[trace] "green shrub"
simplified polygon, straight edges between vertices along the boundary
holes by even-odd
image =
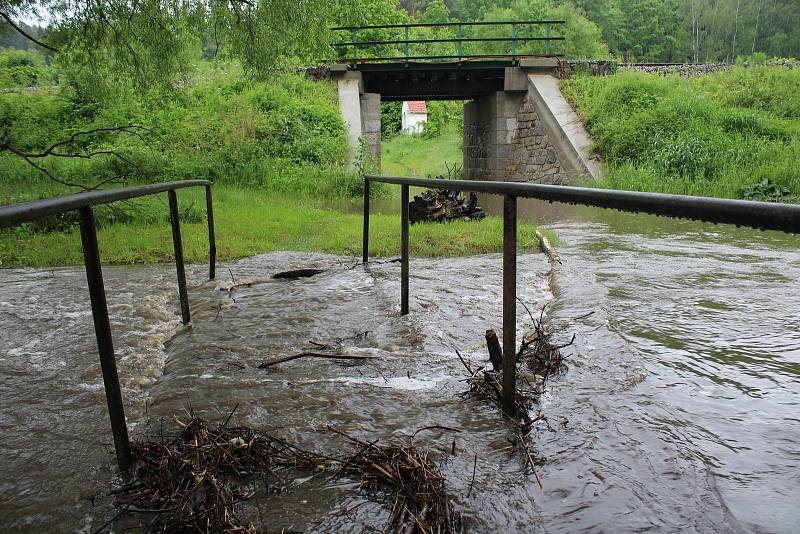
[[[394,135],[398,134],[402,128],[402,102],[381,102],[381,129],[382,137],[387,139]]]
[[[29,87],[52,82],[52,76],[46,65],[44,57],[34,50],[19,50],[11,48],[9,49],[0,49],[0,87],[5,88]]]
[[[586,120],[597,150],[604,156],[608,173],[600,185],[610,187],[697,195],[786,200],[800,197],[800,93],[800,72],[780,68],[750,67],[734,69],[689,79],[673,75],[662,76],[625,72],[605,77],[578,76],[562,83],[562,90]]]
[[[339,112],[335,86],[325,82],[314,82],[295,75],[278,76],[263,83],[212,72],[207,80],[195,84],[184,93],[144,99],[130,89],[121,88],[113,98],[100,102],[78,98],[68,85],[57,91],[43,90],[0,93],[0,134],[5,139],[13,139],[17,148],[32,152],[41,151],[76,132],[121,125],[137,125],[143,127],[129,132],[100,132],[76,137],[75,142],[61,147],[61,152],[82,153],[97,151],[112,151],[118,155],[99,155],[90,159],[48,157],[35,161],[63,181],[91,185],[105,180],[148,181],[207,179],[217,182],[311,196],[336,196],[361,194],[360,178],[343,170],[347,157],[346,131]],[[16,155],[0,152],[0,181],[10,182],[34,179],[42,174]]]
[[[786,200],[791,196],[791,192],[788,188],[782,187],[777,184],[770,178],[765,178],[741,188],[741,198],[749,200],[772,201],[779,201]]]
[[[428,114],[427,121],[424,125],[423,132],[423,136],[428,139],[439,136],[449,127],[455,128],[460,130],[463,129],[463,102],[457,101],[429,101],[427,104]]]

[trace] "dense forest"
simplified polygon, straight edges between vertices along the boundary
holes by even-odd
[[[327,27],[339,24],[374,24],[420,22],[561,19],[567,22],[563,33],[569,40],[558,52],[570,57],[604,57],[609,54],[621,61],[656,62],[734,62],[737,57],[761,54],[770,57],[800,57],[800,3],[796,0],[576,0],[559,2],[555,0],[398,0],[379,0],[353,1],[341,0],[316,11],[316,19],[308,34],[313,38],[299,39],[297,45],[323,55]],[[4,8],[0,1],[0,9],[4,19],[0,25],[0,47],[47,50],[34,44],[25,34],[34,38],[63,40],[63,29],[51,29],[14,19],[13,14],[32,20],[36,18],[34,9],[20,3],[16,9]],[[215,57],[220,47],[218,20],[213,26],[204,28],[199,39],[205,58]],[[228,44],[249,56],[263,51],[245,46],[255,38],[261,42],[270,32],[261,35],[227,35],[233,40]],[[283,37],[271,49],[273,56],[285,56],[287,39]],[[233,8],[233,17],[251,16],[257,23],[258,17],[247,9],[238,14]],[[187,31],[184,23],[173,27],[176,34]],[[304,14],[290,10],[283,16],[296,17]],[[304,15],[314,18],[314,11],[309,8]],[[187,8],[186,18],[197,16]],[[265,9],[274,8],[274,2],[268,2]],[[185,34],[170,38],[190,38]],[[255,66],[258,61],[253,57],[250,65]]]

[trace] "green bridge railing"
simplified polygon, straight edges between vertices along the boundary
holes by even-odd
[[[332,28],[337,34],[348,32],[350,40],[331,43],[337,55],[336,61],[342,63],[431,61],[436,60],[460,61],[486,59],[515,61],[527,57],[554,56],[553,45],[566,39],[552,33],[566,22],[559,20],[540,20],[536,21],[510,21],[398,24],[363,26],[348,26]],[[532,35],[536,31],[540,35]]]

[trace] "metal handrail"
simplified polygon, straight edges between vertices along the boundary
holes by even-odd
[[[80,215],[80,229],[87,280],[103,379],[117,460],[120,470],[126,471],[132,464],[129,440],[114,352],[95,223],[92,207],[98,205],[166,192],[168,196],[182,320],[185,325],[189,325],[191,319],[188,299],[176,189],[199,186],[205,187],[209,243],[209,279],[215,279],[216,250],[211,182],[206,180],[187,180],[116,189],[92,191],[54,198],[10,205],[0,206],[0,229],[15,226],[38,219],[77,210]]]
[[[800,233],[800,205],[792,204],[666,194],[617,190],[511,182],[456,180],[445,180],[367,175],[366,179],[377,182],[433,188],[499,194],[507,194],[520,197],[613,209],[629,212],[638,212],[671,217],[745,226],[765,230],[775,230],[795,234]]]
[[[564,20],[540,20],[536,21],[498,21],[421,23],[333,27],[332,31],[349,31],[352,40],[330,43],[335,50],[346,50],[352,47],[352,56],[348,58],[338,58],[338,62],[355,64],[366,61],[399,61],[447,59],[468,60],[490,57],[515,61],[524,57],[534,57],[541,54],[517,54],[517,43],[544,41],[545,45],[545,56],[551,56],[551,41],[564,41],[565,37],[553,36],[551,32],[553,26],[564,24]],[[511,43],[511,54],[463,54],[463,43],[478,42]],[[435,43],[451,43],[457,45],[457,55],[410,55],[409,44],[433,44]],[[462,31],[464,27],[481,26],[511,26],[511,37],[464,37]],[[456,27],[458,31],[456,38],[410,39],[409,28],[441,28],[443,27]],[[358,41],[358,31],[373,29],[404,29],[404,39],[390,40],[392,39]],[[359,50],[381,45],[395,45],[403,47],[403,57],[359,57]],[[545,36],[517,36],[517,29],[521,26],[545,26]]]
[[[442,43],[448,43],[459,42],[463,43],[472,42],[510,42],[514,40],[518,42],[557,40],[565,40],[565,37],[528,37],[523,36],[510,38],[502,37],[472,38],[464,38],[446,39],[442,38],[436,39],[412,39],[390,40],[358,41],[358,46],[373,46],[389,44],[419,44]],[[331,46],[338,47],[353,46],[353,41],[340,42],[332,43]]]
[[[504,195],[503,226],[503,411],[513,416],[516,381],[516,265],[517,197],[583,205],[670,217],[780,231],[800,235],[800,205],[615,190],[510,182],[425,179],[417,178],[365,175],[362,260],[365,265],[369,258],[369,194],[371,182],[401,185],[401,316],[409,313],[409,187],[413,186]]]
[[[507,25],[515,24],[522,25],[566,24],[566,20],[535,20],[531,21],[489,21],[467,22],[449,22],[427,23],[394,24],[382,25],[346,26],[330,28],[334,31],[345,30],[376,29],[403,28],[424,27],[472,26]]]
[[[121,188],[90,191],[59,197],[8,205],[0,206],[0,228],[14,226],[44,217],[64,213],[82,208],[149,195],[176,189],[197,186],[212,186],[212,182],[205,180],[188,180]]]

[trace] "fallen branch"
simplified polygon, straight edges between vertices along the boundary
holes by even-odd
[[[525,438],[521,433],[517,432],[518,440],[525,454],[529,464],[536,479],[539,485],[541,490],[544,491],[543,484],[541,479],[536,469],[534,461],[526,443]]]
[[[342,360],[361,360],[374,359],[377,357],[371,356],[337,354],[330,354],[311,352],[304,352],[301,353],[270,361],[264,362],[257,367],[260,369],[264,369],[273,366],[277,364],[286,362],[305,357]]]

